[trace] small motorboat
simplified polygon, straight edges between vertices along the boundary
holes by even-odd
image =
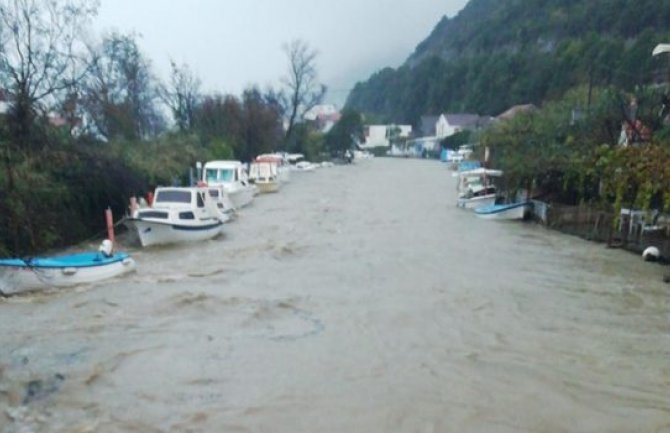
[[[283,184],[290,182],[290,174],[291,170],[290,165],[287,159],[281,154],[262,154],[256,157],[255,162],[274,162],[277,166],[277,174],[279,181]]]
[[[202,179],[208,186],[214,186],[221,185],[232,202],[235,209],[239,209],[251,203],[258,190],[256,186],[250,183],[243,164],[239,161],[233,161],[226,160],[222,161],[212,161],[205,163],[202,175]]]
[[[160,187],[155,190],[153,203],[151,207],[138,209],[128,220],[128,224],[134,226],[143,247],[160,244],[166,244],[199,241],[210,239],[221,233],[223,229],[224,219],[216,204],[211,198],[209,189],[204,187]]]
[[[453,174],[458,177],[457,189],[458,193],[457,206],[468,209],[473,209],[493,205],[497,198],[497,189],[491,182],[491,178],[502,176],[502,171],[482,168],[476,168],[476,169],[461,171]]]
[[[278,165],[274,162],[258,162],[258,161],[251,164],[249,168],[249,179],[258,189],[260,193],[269,193],[278,192],[280,187],[280,183],[278,172]]]
[[[134,270],[135,262],[126,252],[113,252],[112,241],[104,240],[98,252],[87,252],[49,257],[39,257],[24,259],[0,259],[0,294],[6,296],[43,289],[68,287],[83,284],[89,284],[115,277]]]
[[[532,202],[518,202],[520,203],[499,204],[495,204],[474,209],[475,214],[479,217],[487,219],[514,220],[521,220],[526,218],[532,205]]]

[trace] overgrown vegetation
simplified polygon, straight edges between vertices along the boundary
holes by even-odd
[[[667,114],[664,104],[667,89],[663,87],[640,88],[633,94],[612,88],[596,89],[579,88],[572,91],[558,101],[547,103],[541,110],[519,114],[510,120],[502,121],[482,134],[481,143],[491,149],[491,165],[504,170],[510,191],[522,188],[530,191],[533,195],[568,204],[589,203],[618,211],[623,208],[670,210],[670,143],[666,138],[669,127],[664,121]],[[585,106],[590,94],[591,105]]]
[[[198,77],[187,65],[172,64],[170,80],[163,84],[155,77],[150,60],[142,53],[136,34],[103,34],[98,43],[85,43],[81,38],[88,30],[96,11],[97,2],[82,0],[0,0],[0,97],[7,107],[0,117],[0,254],[21,256],[75,243],[99,233],[104,229],[103,210],[110,205],[117,216],[124,215],[129,196],[143,194],[158,185],[185,183],[194,162],[212,159],[238,159],[246,162],[261,153],[283,150],[301,152],[313,157],[324,157],[324,136],[303,119],[304,114],[322,99],[325,89],[317,80],[316,53],[305,41],[294,41],[286,45],[288,69],[283,88],[262,90],[252,86],[240,95],[202,94]],[[283,122],[288,115],[292,126],[284,132]]]

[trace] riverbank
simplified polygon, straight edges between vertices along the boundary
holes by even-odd
[[[534,225],[486,221],[455,207],[454,178],[436,161],[379,158],[363,164],[299,174],[277,195],[261,196],[228,227],[224,237],[197,245],[134,251],[138,272],[125,278],[56,293],[0,301],[0,371],[0,423],[6,431],[64,432],[273,431],[277,432],[556,431],[585,432],[663,431],[670,424],[669,303],[660,267],[631,259],[629,255]]]

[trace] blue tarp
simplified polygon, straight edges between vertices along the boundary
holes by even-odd
[[[460,172],[473,170],[481,167],[481,163],[478,161],[461,161],[463,162],[459,163],[458,170]]]

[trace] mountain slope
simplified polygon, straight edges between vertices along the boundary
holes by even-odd
[[[373,114],[386,121],[417,123],[420,116],[445,111],[469,111],[493,115],[499,114],[511,105],[531,102],[539,105],[546,99],[560,96],[571,87],[583,84],[628,88],[653,80],[654,72],[668,65],[664,59],[652,58],[650,54],[656,43],[670,40],[670,2],[654,0],[594,0],[587,2],[572,0],[471,0],[455,18],[442,18],[425,41],[420,43],[404,65],[397,69],[386,68],[355,86],[347,101],[348,107]]]

